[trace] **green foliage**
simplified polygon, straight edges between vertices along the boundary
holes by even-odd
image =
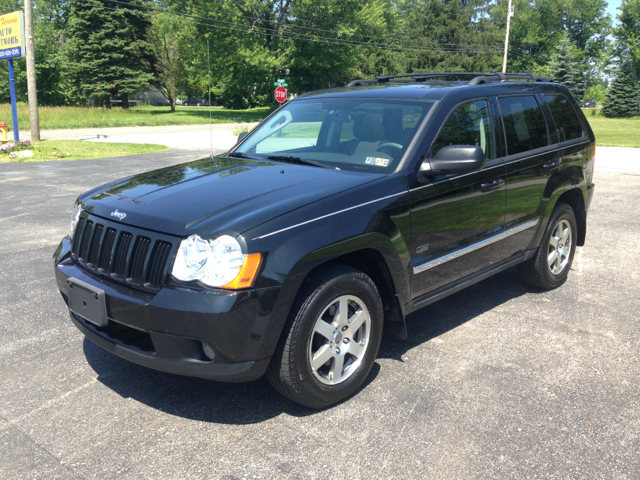
[[[181,125],[209,124],[211,112],[211,120],[213,124],[230,123],[248,123],[259,122],[270,113],[270,107],[263,107],[247,110],[230,110],[219,108],[215,108],[210,112],[208,108],[198,107],[178,107],[174,113],[167,107],[136,106],[126,110],[89,107],[63,106],[40,106],[39,111],[41,129],[63,129],[117,127]],[[19,102],[18,107],[18,120],[23,129],[29,125],[29,112],[27,104]],[[4,120],[13,129],[10,104],[0,104],[0,120]]]
[[[158,14],[153,17],[153,24],[149,32],[149,38],[153,45],[158,60],[157,67],[157,75],[153,82],[169,101],[172,111],[175,111],[175,102],[180,91],[185,91],[187,74],[185,66],[185,58],[189,57],[191,50],[190,45],[197,42],[197,31],[195,27],[179,22],[175,16],[164,14]]]
[[[602,114],[607,117],[632,117],[640,114],[640,87],[632,65],[631,60],[625,60],[622,65],[606,96],[602,110]]]
[[[615,34],[624,50],[627,50],[632,60],[633,67],[636,73],[636,77],[640,78],[640,0],[623,0],[620,7],[621,13],[617,16],[621,24],[615,29]]]
[[[585,89],[584,98],[587,99],[592,99],[596,100],[597,104],[600,105],[603,103],[607,90],[603,85],[599,84],[594,85],[590,86]]]
[[[486,71],[500,68],[502,61],[502,47],[500,43],[504,38],[504,30],[489,19],[494,10],[492,2],[474,0],[464,1],[425,0],[421,2],[407,2],[406,27],[412,37],[432,43],[430,51],[406,52],[406,71]]]
[[[69,41],[67,46],[70,79],[80,93],[87,97],[115,96],[124,95],[123,100],[154,80],[156,60],[153,47],[147,36],[152,23],[142,10],[129,6],[125,8],[108,0],[88,0],[81,3],[75,3],[71,10],[68,29]],[[131,4],[141,0],[130,0]]]
[[[512,19],[510,41],[509,71],[530,70],[539,73],[544,73],[545,67],[560,41],[566,35],[584,57],[585,62],[589,65],[596,64],[608,45],[607,36],[611,30],[611,18],[606,12],[607,4],[605,0],[538,0],[534,2],[527,0],[514,0],[515,15]],[[504,31],[506,19],[508,0],[499,0],[491,15],[494,22]]]
[[[501,68],[508,0],[239,0],[229,1],[193,0],[127,0],[127,5],[109,0],[50,0],[35,3],[35,30],[37,79],[40,103],[48,105],[83,104],[87,97],[127,95],[150,83],[158,87],[170,99],[212,95],[215,103],[234,108],[277,105],[273,97],[273,80],[285,77],[290,93],[299,94],[313,90],[341,86],[356,78],[369,78],[376,75],[426,71],[483,71]],[[606,80],[611,47],[607,38],[612,26],[603,0],[514,0],[515,12],[511,25],[508,71],[530,70],[540,74],[548,73],[550,60],[566,35],[575,58],[579,60],[577,76],[584,75],[588,87]],[[638,66],[638,55],[633,53],[638,44],[638,0],[623,0],[620,27],[615,33]],[[18,98],[26,102],[26,80],[23,60],[15,61]],[[0,101],[8,101],[8,87],[5,62],[0,62]],[[21,9],[21,0],[0,0],[0,10],[7,12]],[[207,39],[211,58],[211,93],[208,86]]]
[[[564,35],[552,57],[548,70],[548,74],[553,77],[555,81],[568,87],[571,92],[576,99],[582,99],[584,92],[584,73],[586,69],[584,64],[580,61],[578,50],[574,44],[570,42],[568,35]]]

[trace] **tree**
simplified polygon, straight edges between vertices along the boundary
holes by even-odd
[[[122,108],[128,108],[128,95],[134,93],[153,81],[155,74],[156,61],[153,46],[146,38],[151,25],[145,10],[128,5],[124,8],[121,4],[105,0],[89,0],[81,3],[75,3],[71,10],[68,31],[69,40],[67,50],[69,61],[70,78],[79,92],[86,97],[107,97],[107,105],[110,105],[111,96],[122,96]],[[136,3],[142,0],[131,0],[127,3]]]
[[[62,0],[50,0],[46,2],[38,2],[34,9],[34,36],[35,48],[36,80],[38,91],[38,100],[40,105],[61,105],[73,102],[67,79],[66,62],[64,51],[64,34],[66,26],[66,15],[67,11]],[[27,101],[26,68],[25,58],[19,58],[14,60],[16,94],[18,101]],[[0,102],[10,102],[8,83],[7,62],[2,61],[0,65]],[[22,9],[21,2],[10,0],[0,0],[0,14]]]
[[[556,50],[552,56],[550,64],[548,68],[548,74],[553,77],[555,81],[568,87],[571,92],[576,99],[582,99],[584,92],[584,76],[585,66],[578,56],[579,54],[577,48],[570,41],[568,35],[564,35]]]
[[[599,84],[595,84],[585,89],[584,99],[594,99],[598,104],[602,104],[605,98],[607,91],[606,86]]]
[[[502,59],[502,47],[500,43],[504,37],[504,30],[500,29],[488,18],[493,8],[493,2],[484,0],[449,1],[435,0],[425,0],[420,2],[410,2],[407,6],[406,34],[411,37],[423,40],[423,51],[407,51],[407,70],[416,72],[427,71],[486,71],[500,68]]]
[[[180,91],[184,89],[186,75],[185,60],[191,54],[189,45],[196,42],[195,28],[184,24],[177,21],[176,17],[164,14],[158,14],[153,19],[153,25],[150,31],[149,37],[154,46],[158,61],[155,85],[165,96],[171,105],[171,111],[175,111],[176,100]]]
[[[602,114],[607,117],[630,117],[640,115],[640,86],[634,71],[631,60],[627,59],[622,63],[621,67],[606,96],[602,110]]]
[[[568,35],[570,40],[581,52],[587,65],[596,64],[607,44],[607,36],[611,30],[611,18],[606,12],[607,4],[605,0],[535,0],[514,0],[515,15],[511,24],[509,59],[509,71],[530,70],[541,74],[545,74],[545,67],[564,35]],[[508,0],[498,0],[497,5],[491,12],[492,21],[504,30]]]
[[[636,76],[640,78],[640,0],[623,0],[619,8],[621,12],[618,16],[620,24],[615,30],[615,34],[624,50],[627,50],[631,58]]]

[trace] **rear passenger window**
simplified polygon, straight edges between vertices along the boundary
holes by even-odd
[[[511,155],[546,146],[548,145],[548,140],[546,124],[540,107],[534,96],[519,96],[517,97],[503,97],[498,99],[503,119],[505,130],[508,154]]]
[[[432,155],[435,156],[439,150],[448,145],[467,145],[480,146],[484,152],[486,160],[494,159],[494,150],[493,133],[490,113],[488,104],[486,100],[476,100],[457,106],[451,113],[447,119],[445,124],[434,144],[432,150]]]
[[[552,113],[556,126],[560,133],[560,141],[572,140],[582,137],[583,133],[582,127],[576,115],[567,98],[563,95],[545,95],[544,97],[548,104]]]

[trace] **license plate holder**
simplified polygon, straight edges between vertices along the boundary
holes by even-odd
[[[70,312],[99,327],[104,327],[108,325],[105,295],[105,291],[73,277],[69,277],[67,281],[69,289],[68,304]]]

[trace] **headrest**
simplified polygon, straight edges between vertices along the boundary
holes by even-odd
[[[373,114],[364,114],[356,117],[354,121],[353,133],[357,139],[367,142],[376,142],[384,139],[384,132],[381,121]]]

